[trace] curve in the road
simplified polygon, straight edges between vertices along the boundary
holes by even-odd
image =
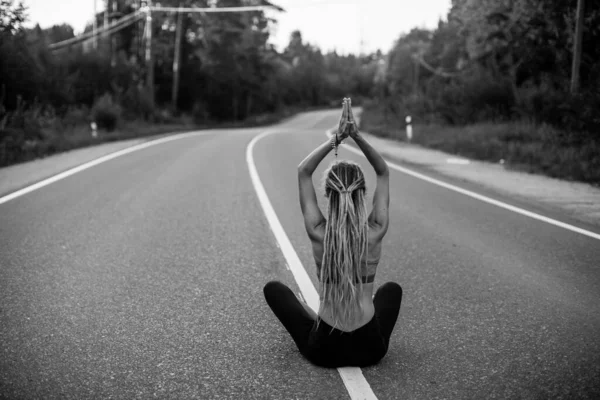
[[[466,190],[458,186],[451,185],[444,182],[419,173],[409,169],[387,162],[394,169],[422,180],[467,196],[472,198],[492,205],[497,206],[520,215],[531,217],[543,222],[552,224],[570,231],[579,233],[594,239],[600,239],[600,235],[590,231],[586,231],[573,225],[565,224],[547,217],[527,211],[493,199],[492,197],[483,196],[477,193]],[[4,203],[12,199],[23,195],[37,189],[50,184],[66,177],[122,155],[133,152],[140,149],[162,143],[193,135],[201,135],[211,133],[209,132],[194,132],[172,136],[129,148],[119,152],[110,154],[104,157],[95,160],[72,169],[28,187],[22,190],[0,198],[0,204]],[[259,135],[261,139],[266,137],[268,133],[262,133],[252,139],[253,143],[259,142]],[[370,381],[374,383],[374,386],[377,390],[379,387],[367,371],[365,371]],[[285,226],[285,216],[280,213],[280,217]],[[276,198],[272,197],[273,203],[277,206]],[[549,222],[548,220],[559,222],[560,224]],[[291,251],[295,253],[293,247],[290,243]],[[342,374],[342,378],[347,385],[347,381]],[[294,235],[289,234],[292,240],[294,240]],[[319,136],[323,130],[319,130]],[[256,160],[260,160],[259,156]],[[299,249],[297,245],[295,249]],[[245,149],[248,150],[249,146]],[[307,300],[310,304],[308,297]],[[576,228],[576,230],[570,228]],[[563,226],[568,225],[569,227]]]

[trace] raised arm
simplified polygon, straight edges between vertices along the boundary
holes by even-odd
[[[338,131],[339,135],[334,135],[331,140],[326,141],[320,145],[314,150],[298,165],[299,197],[301,208],[304,218],[306,230],[311,240],[318,240],[317,229],[326,221],[319,208],[312,179],[312,175],[320,163],[335,146],[337,146],[342,139],[347,136],[346,127],[349,118],[348,105],[344,99],[344,103]]]
[[[350,120],[352,123],[352,127],[349,131],[349,134],[354,140],[374,169],[376,174],[376,186],[373,198],[373,209],[369,217],[370,224],[377,227],[379,237],[383,238],[387,231],[389,223],[389,170],[387,165],[377,150],[370,145],[364,137],[360,135],[355,123],[351,107],[349,107]]]
[[[302,212],[304,217],[305,227],[309,237],[313,240],[317,240],[317,233],[319,226],[325,222],[325,218],[319,208],[313,183],[312,176],[313,172],[319,164],[332,149],[331,142],[329,140],[319,146],[302,161],[298,167],[299,199]]]

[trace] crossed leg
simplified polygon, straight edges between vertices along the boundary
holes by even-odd
[[[290,288],[278,281],[269,281],[263,289],[266,302],[291,336],[300,351],[302,351],[307,343],[309,335],[317,316],[315,312],[297,298]]]
[[[402,289],[400,285],[394,282],[387,282],[376,290],[373,301],[375,309],[375,313],[382,333],[385,339],[386,347],[388,346],[391,335],[399,314],[402,297]]]
[[[278,281],[271,281],[266,284],[263,291],[268,305],[292,337],[299,350],[303,350],[317,317],[316,313],[305,304],[299,300],[289,287]],[[373,301],[375,309],[375,313],[387,346],[398,317],[402,298],[402,288],[396,282],[387,282],[376,290]]]

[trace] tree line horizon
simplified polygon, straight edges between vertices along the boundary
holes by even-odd
[[[140,120],[158,122],[172,116],[187,114],[198,123],[240,121],[259,115],[278,113],[285,109],[339,106],[342,97],[350,97],[368,110],[375,109],[395,124],[401,125],[405,115],[411,114],[416,123],[460,126],[479,122],[527,119],[539,124],[550,124],[579,137],[596,137],[600,123],[600,2],[585,2],[579,93],[569,92],[577,2],[544,0],[452,0],[447,16],[433,29],[414,28],[407,33],[400,33],[392,48],[364,54],[339,54],[335,51],[324,52],[304,40],[300,31],[293,32],[286,47],[280,52],[268,40],[277,21],[260,11],[238,13],[182,14],[180,31],[175,13],[153,13],[152,36],[155,105],[150,102],[146,80],[148,69],[145,61],[144,18],[109,37],[101,37],[95,49],[90,41],[53,52],[48,45],[75,37],[73,28],[65,24],[43,29],[38,26],[25,29],[26,9],[15,0],[0,0],[0,116],[1,144],[11,135],[13,143],[42,139],[58,120],[67,125],[99,120],[101,127],[114,130],[121,120]],[[163,6],[205,6],[234,7],[250,5],[278,5],[264,0],[161,0]],[[134,13],[141,4],[136,0],[110,0],[112,11],[107,17],[114,19]],[[173,103],[173,68],[177,38],[181,42],[178,92]],[[40,123],[25,123],[23,114],[34,111]],[[104,12],[96,16],[100,26],[104,21]]]

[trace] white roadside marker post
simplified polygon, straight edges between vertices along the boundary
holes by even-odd
[[[91,128],[91,133],[92,137],[96,138],[97,136],[97,123],[95,122],[91,122],[90,126]]]
[[[405,119],[406,123],[406,134],[408,142],[411,142],[412,140],[413,135],[411,121],[412,119],[410,115],[405,117],[407,118]]]

